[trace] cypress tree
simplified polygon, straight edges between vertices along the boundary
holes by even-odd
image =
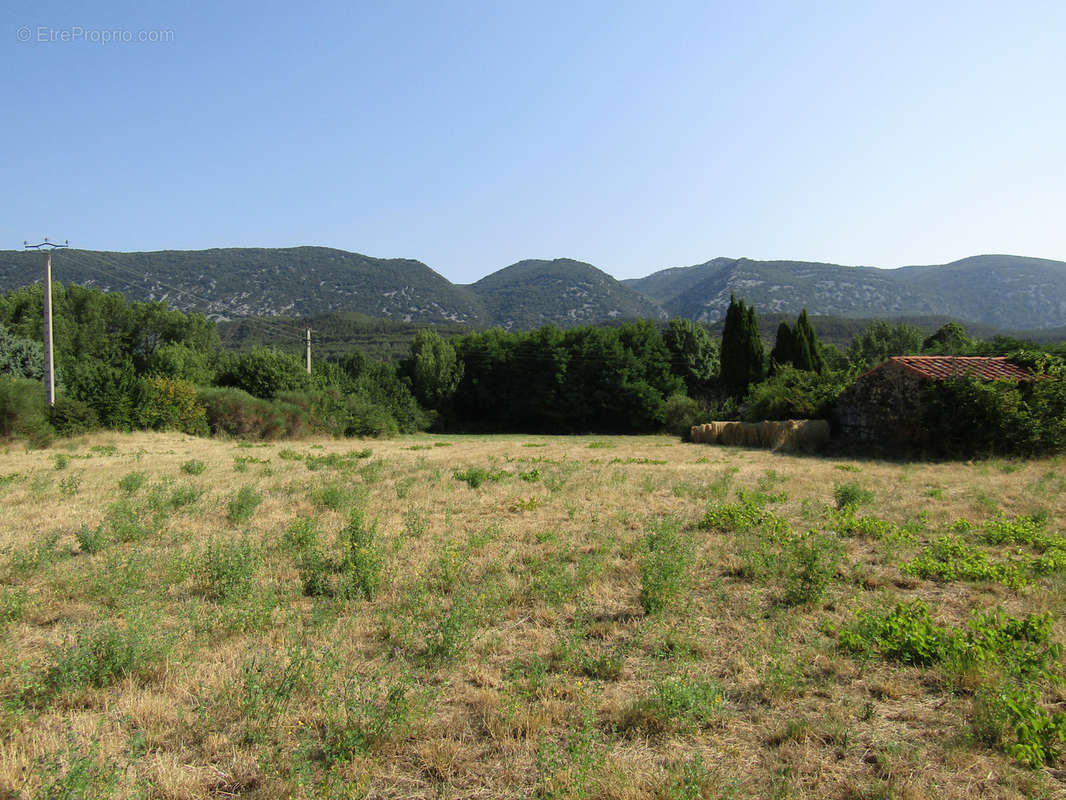
[[[745,391],[748,384],[761,381],[765,376],[765,353],[759,330],[757,317],[753,306],[748,306],[745,315],[745,340],[747,371],[745,387]]]
[[[795,339],[796,345],[794,363],[798,369],[820,373],[824,372],[825,364],[816,334],[809,321],[805,307],[800,314],[795,327]]]
[[[770,370],[774,371],[777,367],[795,363],[795,339],[793,331],[786,321],[782,321],[779,325],[777,332],[775,344],[770,357]]]
[[[741,373],[741,366],[742,358],[740,344],[741,333],[740,329],[743,318],[743,304],[737,302],[735,294],[731,294],[730,304],[725,315],[720,352],[720,380],[723,386],[730,392],[735,392],[738,384],[742,383]]]
[[[742,396],[750,383],[762,379],[764,371],[764,352],[759,334],[757,321],[753,307],[747,307],[742,299],[739,303],[733,294],[726,316],[722,336],[720,379],[724,388],[736,396]]]

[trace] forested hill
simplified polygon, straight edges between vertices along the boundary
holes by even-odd
[[[1066,262],[1006,255],[982,255],[938,266],[913,266],[893,270],[796,261],[761,261],[719,258],[696,266],[661,271],[646,277],[623,281],[626,285],[660,302],[670,314],[710,323],[722,318],[733,293],[755,306],[760,312],[793,314],[806,307],[811,314],[857,317],[941,316],[971,321],[1006,329],[1028,330],[1066,325]]]
[[[467,289],[453,284],[421,262],[409,259],[380,259],[336,249],[317,247],[273,248],[245,248],[121,253],[79,250],[59,250],[53,257],[54,280],[122,292],[130,301],[166,300],[171,307],[186,311],[200,311],[217,320],[246,316],[308,316],[333,312],[357,312],[370,316],[408,322],[457,323],[481,326],[491,324],[481,300]],[[0,250],[0,289],[8,290],[40,279],[39,254]]]
[[[733,292],[762,314],[794,316],[805,307],[811,315],[859,318],[937,317],[1019,332],[1066,326],[1066,262],[1005,255],[976,256],[944,265],[885,269],[806,262],[717,258],[700,265],[664,270],[642,278],[620,282],[593,265],[570,259],[520,261],[467,286],[455,285],[422,262],[409,259],[382,259],[320,246],[273,249],[249,248],[124,253],[69,249],[54,254],[54,280],[122,292],[130,301],[166,300],[171,307],[185,311],[200,311],[217,320],[277,316],[301,318],[348,312],[403,323],[525,330],[549,323],[562,328],[640,318],[683,317],[707,323],[721,320]],[[40,280],[40,255],[19,251],[0,251],[0,292]]]
[[[590,264],[569,259],[522,261],[498,271],[471,285],[470,289],[482,299],[496,323],[509,330],[528,330],[550,323],[564,328],[577,325],[636,318],[665,319],[665,312],[658,305]]]
[[[573,260],[525,261],[500,270],[470,287],[452,284],[425,264],[409,259],[381,259],[329,248],[301,247],[277,249],[245,248],[127,253],[61,249],[54,254],[53,279],[123,293],[130,301],[166,300],[171,307],[185,311],[200,311],[219,321],[253,316],[303,318],[340,313],[357,314],[404,323],[525,329],[551,323],[561,327],[643,318],[664,319],[666,314],[659,306],[593,266]],[[40,280],[39,254],[0,250],[0,291]]]

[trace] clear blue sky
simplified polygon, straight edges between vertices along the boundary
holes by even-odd
[[[317,244],[379,256],[419,258],[454,282],[470,282],[522,258],[574,256],[619,277],[634,277],[719,256],[804,259],[890,267],[944,262],[983,252],[1066,259],[1066,5],[1062,2],[547,2],[320,2],[69,3],[7,0],[0,11],[0,66],[6,91],[2,128],[0,250],[45,234],[87,249],[140,250]]]

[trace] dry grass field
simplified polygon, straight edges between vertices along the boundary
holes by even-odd
[[[1066,696],[1061,679],[1066,591],[1066,468],[1060,461],[911,464],[804,457],[684,443],[666,437],[411,437],[381,441],[312,440],[255,445],[160,434],[98,435],[31,452],[11,443],[0,457],[0,701],[0,798],[288,798],[998,798],[1066,796]]]

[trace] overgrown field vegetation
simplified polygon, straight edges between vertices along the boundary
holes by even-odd
[[[916,464],[797,457],[682,443],[667,437],[414,436],[369,442],[308,439],[255,445],[165,433],[97,433],[37,451],[10,444],[0,458],[0,658],[0,796],[27,798],[381,797],[702,798],[965,798],[1062,797],[1066,787],[1066,696],[1061,643],[1066,641],[1066,466],[1059,460]]]

